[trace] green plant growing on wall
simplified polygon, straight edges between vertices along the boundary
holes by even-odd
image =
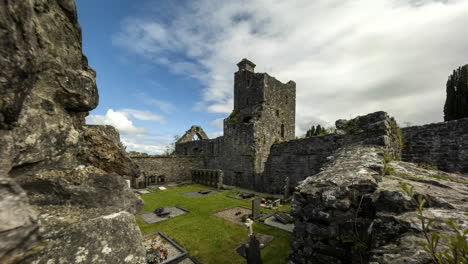
[[[422,229],[424,240],[420,242],[423,248],[430,256],[434,264],[468,264],[468,244],[467,240],[468,236],[468,229],[463,230],[456,224],[454,219],[445,220],[445,222],[451,229],[453,233],[452,235],[446,235],[436,232],[431,232],[431,227],[437,219],[433,218],[425,217],[423,208],[426,202],[422,195],[418,195],[417,198],[414,198],[414,186],[411,186],[403,182],[400,182],[401,189],[409,196],[413,199],[416,204],[416,210]],[[446,248],[442,249],[438,246],[440,241],[444,241],[447,246]]]
[[[384,152],[383,155],[383,161],[382,159],[383,165],[384,175],[390,175],[395,173],[395,169],[391,166],[387,164],[394,160],[388,152]]]
[[[226,118],[226,122],[229,123],[235,123],[236,121],[236,117],[238,116],[239,112],[235,110],[233,110],[230,115]]]
[[[391,131],[397,138],[400,149],[403,149],[404,145],[403,139],[403,135],[401,130],[400,128],[394,119],[392,118],[390,125]]]
[[[438,167],[434,165],[426,164],[419,164],[418,167],[421,168],[429,170],[438,170]]]
[[[355,121],[356,120],[351,120],[347,121],[343,129],[347,134],[354,134],[358,132],[359,130],[359,128]]]

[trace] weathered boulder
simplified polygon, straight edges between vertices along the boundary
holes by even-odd
[[[126,263],[139,263],[144,256],[144,250],[134,217],[124,212],[110,218],[105,216],[123,211],[134,213],[141,209],[141,201],[129,189],[122,175],[133,175],[138,174],[118,143],[118,134],[110,128],[89,130],[85,126],[85,116],[98,105],[98,94],[95,79],[96,73],[88,64],[86,57],[82,54],[81,30],[77,20],[76,8],[73,0],[24,0],[18,1],[0,0],[0,89],[2,93],[0,103],[0,263],[31,263],[32,259],[39,263]],[[92,254],[92,260],[81,256],[72,259],[73,254],[85,249]],[[108,248],[113,250],[109,257]]]
[[[402,190],[400,183],[404,182],[414,187],[415,196],[421,194],[428,201],[424,211],[425,216],[439,218],[432,230],[450,235],[451,229],[441,220],[452,218],[462,227],[468,227],[468,217],[463,213],[468,211],[468,187],[463,176],[419,168],[414,164],[397,161],[386,164],[387,172],[391,171],[391,175],[382,175],[384,148],[379,146],[357,146],[342,148],[331,157],[331,161],[324,167],[323,171],[306,179],[296,188],[292,213],[296,220],[292,243],[293,252],[290,257],[292,263],[427,263],[431,260],[419,243],[424,238],[415,210],[416,202]]]
[[[98,103],[98,94],[95,81],[95,72],[87,63],[86,57],[81,52],[81,30],[77,20],[75,4],[70,0],[38,1],[29,0],[21,1],[0,1],[0,39],[0,69],[0,88],[2,95],[0,103],[0,137],[4,139],[0,147],[0,156],[7,161],[14,170],[9,174],[16,174],[16,170],[35,170],[51,165],[59,167],[72,167],[78,165],[76,158],[86,111],[94,109]],[[9,168],[1,168],[8,172]]]
[[[24,263],[40,264],[55,263],[59,264],[78,263],[119,263],[138,264],[145,263],[145,249],[141,246],[142,242],[142,237],[138,228],[134,223],[134,216],[125,211],[115,213],[94,218],[67,227],[46,237],[45,242],[45,248],[38,254],[25,259]]]
[[[140,173],[138,165],[128,156],[125,149],[121,143],[119,133],[114,127],[106,125],[107,126],[95,125],[87,125],[84,130],[84,146],[79,156],[83,161],[84,164],[89,164],[101,169],[108,173],[116,173],[122,175],[127,175],[131,177],[138,177]]]
[[[128,184],[122,176],[115,174],[107,174],[100,169],[93,167],[88,167],[80,166],[74,169],[61,171],[55,170],[43,172],[20,182],[24,189],[29,192],[31,203],[35,205],[57,205],[70,204],[87,208],[99,208],[112,207],[114,211],[119,211],[124,210],[133,213],[137,213],[141,210],[143,203],[128,187]]]
[[[34,253],[33,247],[40,241],[38,220],[37,219],[37,214],[34,210],[28,203],[28,199],[25,192],[11,179],[0,173],[0,220],[1,218],[0,232],[2,239],[0,239],[0,263],[9,263],[21,258],[20,256],[26,255]]]

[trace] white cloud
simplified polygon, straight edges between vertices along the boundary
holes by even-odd
[[[163,154],[166,149],[169,144],[170,144],[168,140],[152,140],[147,137],[129,137],[123,136],[121,139],[122,143],[126,146],[126,152],[135,151],[154,155]]]
[[[208,133],[208,137],[211,139],[217,138],[218,137],[223,136],[223,131],[218,131],[214,132]]]
[[[122,135],[146,135],[147,133],[144,127],[136,127],[131,120],[130,121],[125,113],[113,110],[113,109],[109,109],[105,115],[90,115],[86,117],[86,124],[105,125],[111,125],[118,129]]]
[[[118,112],[128,117],[132,117],[139,120],[150,121],[154,121],[158,122],[162,124],[166,123],[166,121],[162,116],[152,113],[148,111],[144,111],[132,109],[122,109],[118,111]]]
[[[219,129],[223,129],[224,125],[224,118],[219,118],[214,120],[209,124],[212,126]]]
[[[439,1],[423,0],[355,0],[279,1],[264,0],[252,1],[242,0],[229,2],[204,0],[191,2],[187,5],[171,11],[169,23],[149,18],[130,18],[125,21],[121,32],[114,36],[113,42],[169,68],[173,72],[193,77],[203,83],[202,100],[195,106],[208,112],[229,113],[232,108],[233,88],[233,73],[237,70],[235,64],[246,56],[257,64],[257,72],[265,71],[285,82],[291,79],[297,82],[297,132],[302,133],[309,124],[317,121],[332,125],[336,119],[353,117],[382,109],[395,116],[400,123],[409,122],[416,124],[441,121],[447,76],[457,67],[468,62],[468,39],[465,35],[468,18],[468,1],[456,0]]]

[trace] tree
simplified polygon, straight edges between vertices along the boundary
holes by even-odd
[[[313,126],[307,131],[305,136],[306,138],[311,137],[318,136],[322,136],[330,133],[329,129],[326,129],[319,124],[317,126]]]
[[[446,87],[446,91],[447,95],[446,100],[444,107],[444,120],[447,121],[459,119],[466,117],[468,117],[468,63],[467,65],[460,67],[456,70],[454,70],[452,75],[449,76]]]
[[[167,146],[162,155],[165,156],[169,156],[174,154],[175,150],[175,146],[180,137],[179,135],[174,135],[173,137],[173,141]]]

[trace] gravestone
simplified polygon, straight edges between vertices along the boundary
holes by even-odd
[[[284,190],[284,194],[283,199],[285,200],[289,198],[290,194],[290,192],[289,188],[290,182],[289,177],[286,177],[285,181]]]
[[[262,264],[262,262],[260,250],[260,243],[253,234],[249,237],[249,241],[248,243],[245,247],[246,256],[247,260],[247,264]]]
[[[252,201],[252,219],[256,220],[257,219],[261,216],[261,199],[255,199],[253,200]]]
[[[211,190],[202,190],[200,191],[197,192],[203,195],[205,195],[211,193]]]
[[[256,195],[252,193],[246,194],[248,193],[241,193],[239,196],[243,199],[249,199],[254,197]]]
[[[164,217],[169,215],[170,213],[171,212],[166,212],[164,208],[162,207],[160,208],[158,208],[154,210],[154,213],[159,217]]]
[[[293,220],[293,218],[288,214],[284,212],[277,212],[273,214],[276,220],[284,224],[288,224],[292,222]]]

